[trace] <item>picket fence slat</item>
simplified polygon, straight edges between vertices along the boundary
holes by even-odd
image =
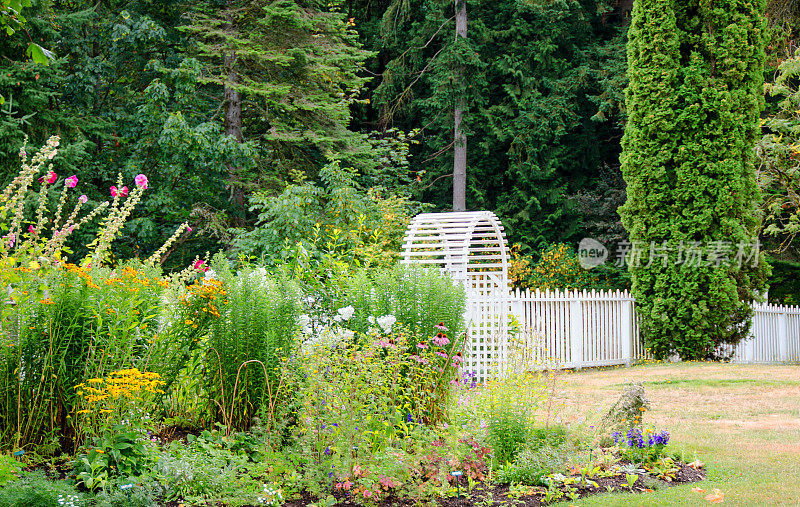
[[[504,292],[488,284],[485,289],[468,291],[465,317],[469,325],[466,365],[485,380],[494,371],[504,371],[512,356],[522,350],[526,362],[544,368],[577,368],[597,366],[626,365],[651,357],[640,341],[640,321],[632,295],[627,291],[520,291]],[[723,346],[718,351],[738,363],[774,363],[800,360],[800,307],[762,304],[755,304],[750,336],[735,347]],[[505,331],[509,317],[516,319],[521,333],[511,344]]]

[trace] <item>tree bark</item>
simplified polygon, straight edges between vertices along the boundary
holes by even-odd
[[[467,143],[466,135],[461,127],[464,106],[463,105],[463,99],[459,98],[456,105],[454,113],[454,161],[453,184],[453,211],[466,211],[465,199],[466,185],[466,165]],[[456,35],[456,39],[459,37],[466,38],[467,34],[467,23],[466,0],[454,0],[455,4]],[[460,85],[464,77],[464,71],[462,67],[458,72],[457,83]]]

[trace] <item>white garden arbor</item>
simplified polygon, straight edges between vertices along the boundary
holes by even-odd
[[[411,222],[405,235],[401,263],[409,265],[425,265],[438,267],[464,286],[467,297],[467,310],[465,318],[468,329],[465,360],[468,371],[475,371],[482,380],[488,376],[490,367],[505,363],[508,352],[507,348],[509,283],[509,250],[503,226],[496,215],[489,211],[429,213],[417,215]]]

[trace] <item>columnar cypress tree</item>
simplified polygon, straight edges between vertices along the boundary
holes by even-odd
[[[619,209],[635,250],[628,259],[645,341],[658,358],[677,352],[683,359],[713,357],[717,345],[738,343],[749,331],[750,302],[763,291],[767,267],[758,255],[750,259],[759,219],[753,156],[758,117],[761,110],[765,35],[764,0],[729,0],[707,3],[696,0],[636,0],[629,34],[627,108],[629,116],[623,140],[622,168],[627,184],[627,202]],[[636,262],[636,247],[642,248],[640,262]]]

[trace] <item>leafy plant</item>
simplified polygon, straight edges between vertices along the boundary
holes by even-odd
[[[126,431],[125,426],[117,425],[104,434],[101,438],[95,439],[86,452],[78,455],[76,465],[77,477],[91,492],[104,487],[109,478],[117,476],[138,476],[142,474],[149,463],[149,458],[144,446],[140,441],[139,433],[132,431]]]
[[[76,507],[84,504],[85,495],[77,490],[71,485],[64,481],[53,480],[41,472],[37,471],[24,474],[19,480],[0,488],[0,504],[4,507],[61,507],[67,502]]]
[[[0,455],[0,488],[1,488],[18,479],[22,470],[22,465],[15,459],[6,455]]]
[[[626,385],[616,402],[611,406],[603,417],[602,422],[605,428],[611,431],[626,431],[642,425],[644,415],[650,407],[649,401],[646,395],[645,389],[642,383],[633,382]]]
[[[621,449],[622,455],[626,458],[636,463],[647,462],[652,462],[656,460],[664,454],[664,449],[667,445],[670,437],[669,432],[665,430],[657,433],[647,428],[644,432],[640,428],[631,428],[624,437],[619,433],[614,433],[615,442]]]

